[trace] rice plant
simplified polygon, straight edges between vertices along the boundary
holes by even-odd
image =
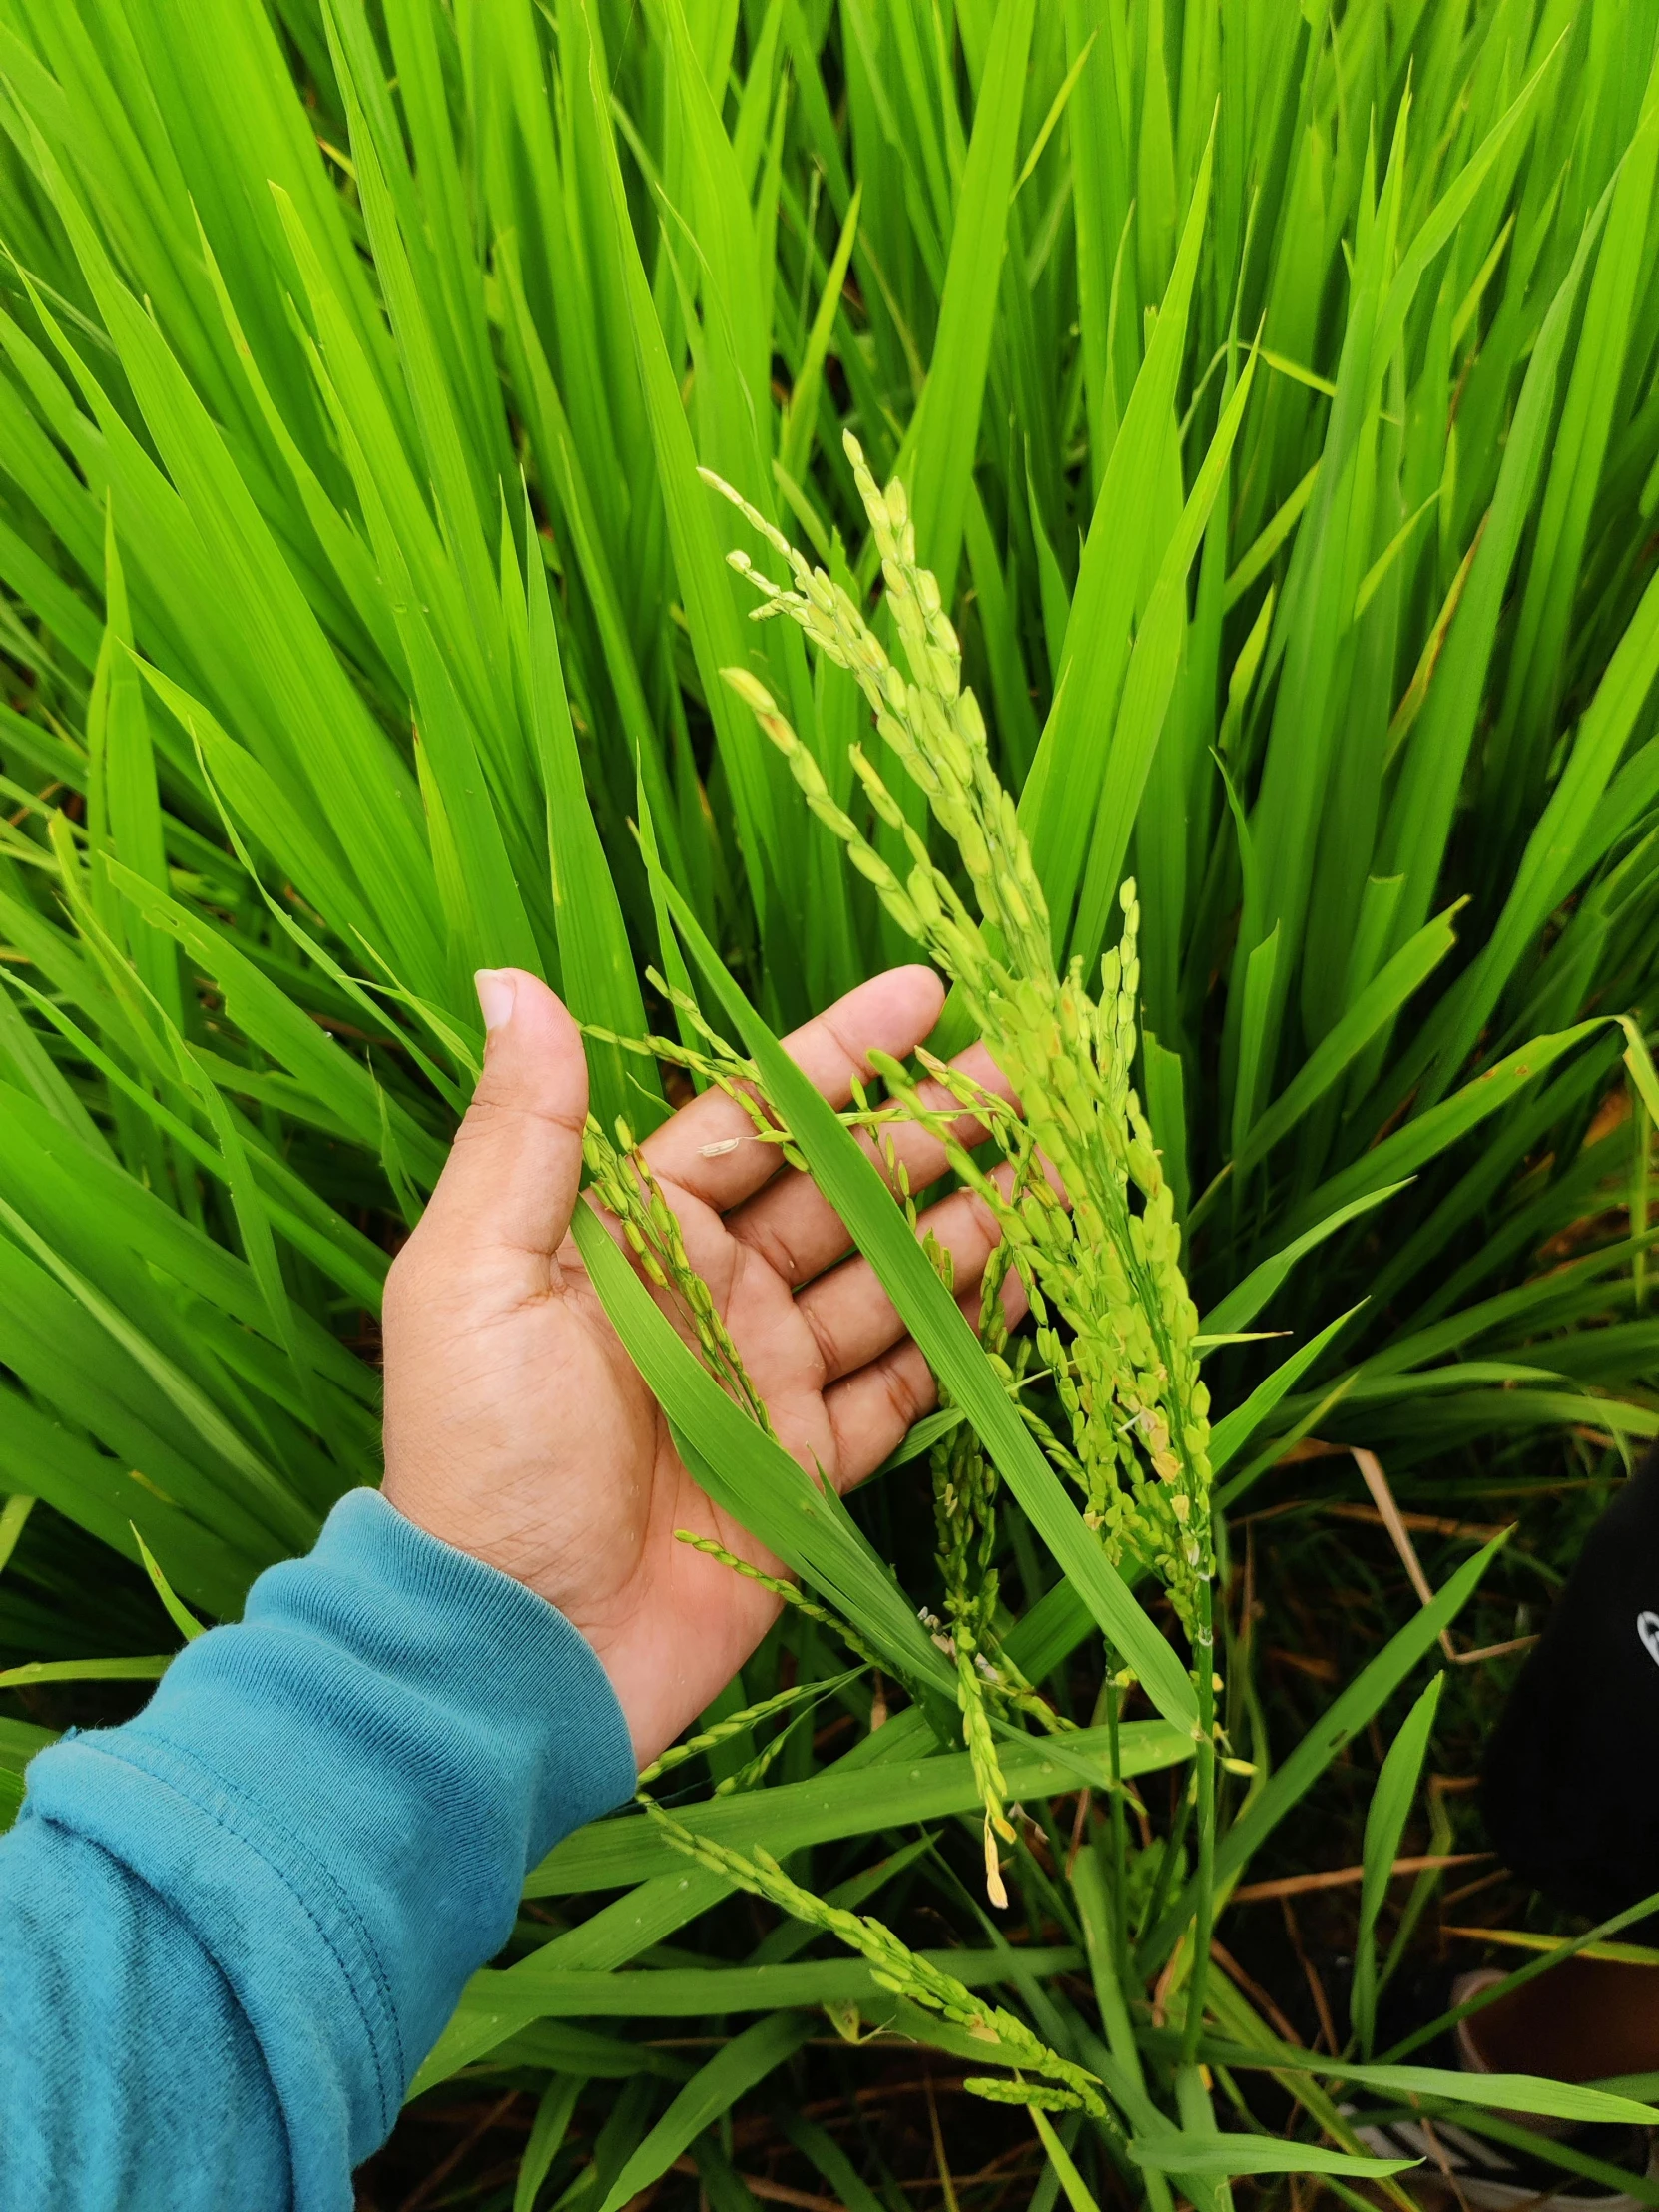
[[[589,1033],[592,1182],[631,1228],[636,1269],[599,1236],[594,1278],[708,1483],[800,1578],[768,1644],[630,1811],[568,1840],[535,1874],[514,1954],[478,1976],[416,2089],[487,2077],[541,2096],[513,2203],[750,2202],[726,2116],[931,2048],[1032,2147],[1030,2198],[1225,2205],[1239,2176],[1394,2180],[1358,2154],[1351,2106],[1629,2116],[1599,2091],[1425,2073],[1377,2048],[1377,2006],[1442,1877],[1425,1869],[1384,1947],[1378,1918],[1411,1807],[1441,1860],[1457,1837],[1428,1771],[1435,1653],[1499,1641],[1534,1579],[1457,1518],[1466,1497],[1600,1496],[1659,1421],[1651,1205],[1659,978],[1659,14],[1627,0],[0,0],[0,1627],[14,1685],[159,1674],[184,1616],[234,1617],[255,1573],[307,1544],[336,1495],[377,1475],[376,1310],[388,1258],[430,1187],[480,1058],[472,969],[517,963],[548,976]],[[635,1150],[687,1083],[740,1086],[781,1158],[815,1171],[930,1358],[942,1403],[846,1512],[785,1458]],[[1354,2011],[1319,2050],[1289,2042],[1217,1928],[1252,1863],[1344,1864],[1337,1765],[1411,1712],[1366,1816]],[[1399,1515],[1438,1529],[1427,1563],[1371,1588],[1378,1631],[1313,1727],[1265,1663],[1257,1561],[1323,1507]],[[775,1040],[881,965],[926,956],[953,985],[940,1033],[836,1116]],[[871,1162],[930,1077],[986,1134],[950,1160],[1004,1232],[976,1334],[913,1228],[919,1195]],[[778,2140],[848,2205],[894,2200],[877,2156],[785,2111]],[[1020,1106],[950,1070],[983,1035]],[[1507,1660],[1447,1669],[1468,1715]],[[715,2024],[694,2057],[658,2049],[673,2021]],[[997,1291],[1017,1271],[1033,1320],[1009,1333]],[[41,1733],[0,1720],[8,1770]],[[682,1336],[644,1282],[684,1299]]]

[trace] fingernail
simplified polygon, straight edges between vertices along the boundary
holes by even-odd
[[[492,1033],[507,1023],[512,1016],[516,995],[516,978],[511,971],[482,969],[475,973],[474,980],[486,1031]]]

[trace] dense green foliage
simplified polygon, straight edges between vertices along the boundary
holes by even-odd
[[[1005,1480],[997,1543],[1008,1655],[1098,1733],[1000,1741],[1006,1791],[1039,1818],[1005,1869],[1037,1946],[1012,1967],[968,1908],[986,1766],[954,1745],[948,1681],[909,1612],[940,1601],[932,1542],[888,1475],[873,1500],[909,1595],[898,1607],[860,1528],[831,1514],[794,1565],[844,1604],[918,1699],[817,1785],[809,1731],[748,1773],[778,1714],[721,1737],[688,1773],[748,1779],[691,1830],[856,1904],[922,1888],[965,1937],[956,1983],[1008,1982],[1021,2031],[1107,2083],[1109,2110],[1059,2122],[1084,2163],[1219,2204],[1231,2173],[1329,2163],[1353,2138],[1306,2074],[1301,2141],[1195,2149],[1214,2123],[1192,2059],[1273,2037],[1219,1972],[1181,2026],[1197,1929],[1336,1748],[1268,1727],[1224,1513],[1303,1440],[1368,1449],[1424,1493],[1474,1468],[1609,1475],[1659,1424],[1659,1341],[1645,1257],[1659,989],[1659,15],[1641,0],[0,0],[0,1639],[19,1660],[142,1654],[160,1639],[136,1537],[188,1603],[219,1617],[378,1462],[374,1311],[399,1224],[416,1217],[478,1062],[475,966],[535,967],[599,1030],[696,1036],[681,991],[767,1069],[772,1034],[916,945],[807,800],[905,876],[917,842],[973,906],[974,853],[896,771],[888,820],[853,771],[871,719],[855,682],[787,618],[755,627],[734,543],[780,586],[786,565],[697,473],[711,471],[809,556],[903,656],[843,432],[908,493],[916,562],[935,577],[1047,909],[1054,960],[1097,989],[1127,876],[1140,899],[1139,1087],[1204,1336],[1215,1427],[1218,1659],[1235,1774],[1197,1792],[1199,1868],[1111,1822],[1073,1854],[1042,1801],[1187,1757],[1193,1692],[1174,1621],[1124,1591],[987,1364],[966,1364],[832,1140],[770,1093],[888,1278]],[[627,2048],[548,2020],[765,2013],[684,2087],[643,2060],[600,2142],[592,2205],[620,2203],[694,2145],[711,2201],[743,2203],[711,2122],[800,2049],[826,2001],[983,2057],[961,2025],[880,1991],[867,1966],[713,1916],[703,1965],[610,1974],[731,1893],[642,1814],[564,1845],[531,1885],[541,1897],[643,1886],[476,1988],[429,2075],[488,2058],[550,2073],[532,2158],[574,2179],[573,2078],[630,2071]],[[833,1676],[825,1711],[871,1712],[830,1638],[793,1615],[721,1709]],[[1399,1691],[1478,1579],[1471,1561],[1345,1692],[1350,1735]],[[644,1130],[667,1109],[659,1063],[594,1040],[595,1109]],[[1431,1707],[1366,1829],[1381,1880],[1414,1795]],[[1166,1716],[1116,1724],[1096,1624]],[[761,1514],[769,1470],[757,1430],[719,1472]],[[869,1842],[925,1820],[944,1840],[919,1863]],[[756,723],[757,684],[797,734],[792,764]],[[686,1355],[685,1417],[727,1436]],[[1352,1486],[1342,1453],[1306,1463],[1332,1496]]]

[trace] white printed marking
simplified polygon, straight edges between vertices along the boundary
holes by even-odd
[[[1659,1612],[1645,1610],[1638,1615],[1636,1625],[1638,1637],[1650,1658],[1659,1665]]]

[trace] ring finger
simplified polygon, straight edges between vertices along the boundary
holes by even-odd
[[[725,1215],[726,1231],[755,1251],[793,1287],[811,1283],[844,1256],[853,1240],[811,1176],[795,1171],[780,1175],[757,1194]],[[869,1130],[858,1130],[857,1140],[891,1186],[901,1169],[910,1189],[919,1191],[937,1179],[947,1166],[946,1147],[934,1130],[914,1121],[899,1119],[882,1125],[879,1144]],[[1010,1100],[1011,1088],[982,1044],[974,1044],[952,1064],[989,1094]],[[975,1114],[966,1110],[952,1122],[953,1135],[965,1146],[976,1144],[986,1134]],[[921,1087],[922,1102],[929,1107],[947,1107],[953,1102],[942,1086],[930,1082]]]
[[[825,1390],[824,1402],[836,1443],[837,1488],[843,1492],[864,1480],[895,1450],[914,1421],[932,1409],[937,1400],[937,1384],[916,1342],[905,1336],[874,1360]],[[1025,1290],[1017,1274],[1010,1273],[1002,1292],[1009,1323],[1018,1322],[1026,1310]],[[971,1325],[978,1325],[979,1298],[976,1290],[959,1301]]]
[[[824,1362],[826,1385],[831,1384],[873,1361],[905,1336],[905,1325],[868,1260],[859,1254],[819,1277],[797,1296],[796,1307],[810,1325]],[[954,1290],[960,1298],[977,1288],[988,1260],[1000,1240],[1000,1230],[987,1203],[972,1191],[958,1190],[920,1215],[919,1231],[931,1234],[951,1259]],[[1012,1171],[1001,1170],[998,1178],[1005,1189]]]

